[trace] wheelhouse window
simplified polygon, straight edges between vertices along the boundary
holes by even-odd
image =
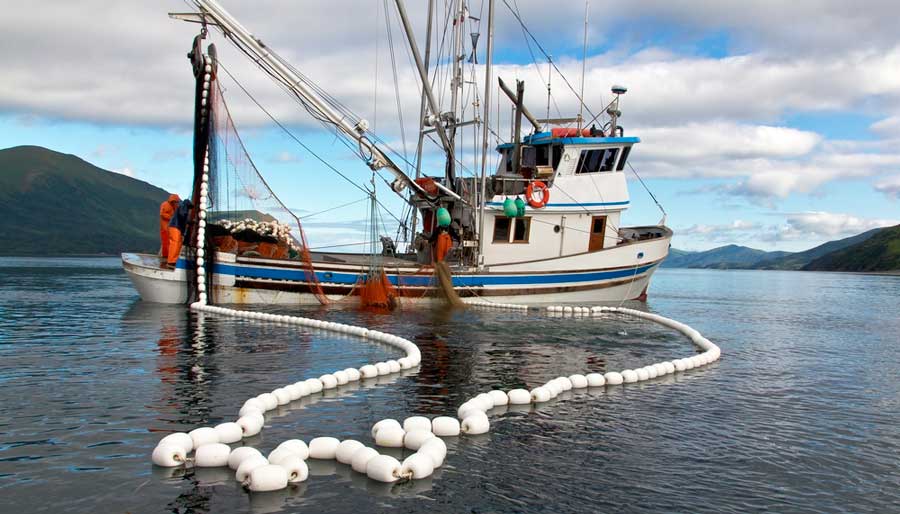
[[[617,171],[621,171],[624,169],[628,157],[632,148],[631,146],[628,146],[623,149],[622,154],[619,160],[619,162],[616,168]]]
[[[493,239],[493,243],[528,243],[530,232],[530,217],[516,218],[496,217],[495,221]]]
[[[510,227],[510,218],[502,217],[496,217],[494,226],[493,241],[495,243],[509,243]]]
[[[619,149],[615,148],[612,149],[602,149],[586,150],[582,151],[576,168],[576,174],[603,172],[608,172],[613,170]]]

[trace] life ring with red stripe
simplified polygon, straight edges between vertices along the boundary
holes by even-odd
[[[539,180],[530,182],[526,190],[526,195],[529,205],[534,208],[542,208],[548,203],[550,196],[548,186],[543,182]],[[540,194],[540,200],[535,199],[535,193]]]

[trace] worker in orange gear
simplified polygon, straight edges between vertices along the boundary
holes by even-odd
[[[436,227],[429,240],[433,245],[433,258],[434,262],[443,262],[452,247],[454,240],[459,241],[459,235],[457,230],[452,226],[440,226]]]
[[[169,240],[168,227],[170,221],[177,208],[181,198],[176,194],[171,194],[168,199],[161,203],[159,211],[159,231],[161,244],[160,257],[160,261],[166,261],[168,257]]]
[[[174,270],[181,250],[185,231],[186,232],[192,204],[190,200],[186,199],[180,202],[169,222],[168,229],[169,241],[166,268]]]

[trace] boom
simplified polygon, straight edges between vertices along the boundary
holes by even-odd
[[[370,155],[366,164],[373,170],[385,169],[396,177],[391,188],[399,194],[405,187],[409,187],[424,197],[431,197],[396,165],[383,151],[366,136],[368,125],[364,119],[357,123],[353,123],[331,105],[285,62],[266,47],[262,41],[254,36],[220,5],[214,0],[193,0],[201,12],[201,16],[204,20],[209,19],[222,30],[225,36],[235,41],[262,68],[273,75],[294,93],[310,104],[342,132],[357,142],[364,153]]]

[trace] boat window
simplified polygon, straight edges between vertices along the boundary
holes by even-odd
[[[537,145],[534,147],[536,150],[536,157],[535,162],[536,166],[546,166],[550,165],[550,153],[551,145],[547,144],[542,145]]]
[[[557,144],[549,145],[547,146],[552,146],[551,155],[552,162],[551,164],[554,170],[556,170],[562,157],[563,152],[564,150],[562,145]]]
[[[514,226],[512,243],[527,243],[529,239],[530,227],[530,217],[524,217],[522,218],[516,218]]]
[[[616,166],[616,171],[621,171],[624,169],[628,157],[632,148],[631,146],[628,146],[623,149],[617,168]]]
[[[576,168],[576,174],[612,171],[615,164],[615,159],[618,152],[618,148],[613,149],[604,149],[586,150],[582,151]]]
[[[498,173],[507,172],[512,172],[512,153],[510,149],[503,149],[499,151],[501,152],[499,167],[498,165]]]
[[[494,243],[509,243],[510,223],[510,219],[505,217],[496,217],[495,222],[493,240]]]

